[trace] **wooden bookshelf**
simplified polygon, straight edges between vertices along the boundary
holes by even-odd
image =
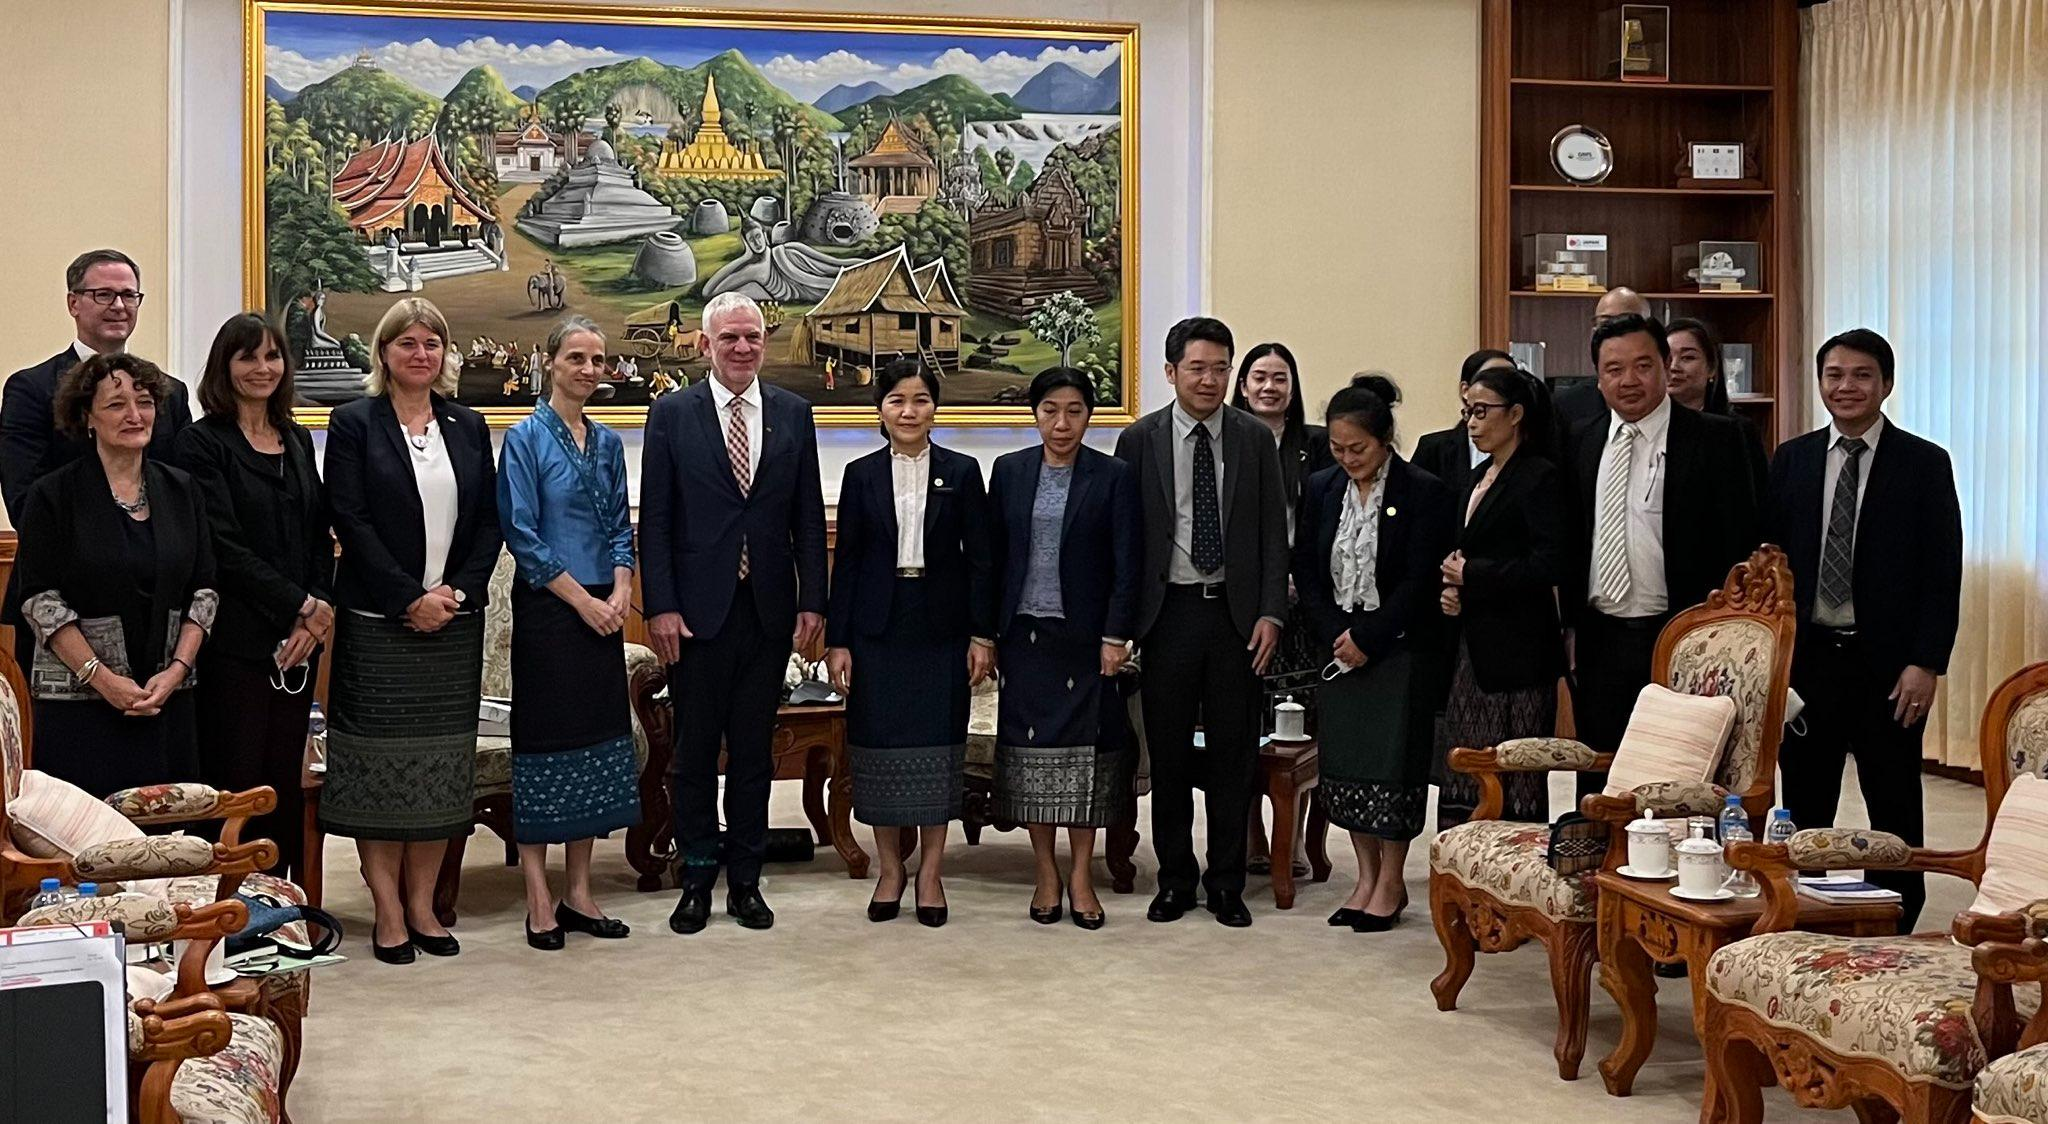
[[[1670,11],[1669,82],[1604,79],[1599,57],[1601,12],[1620,5],[1614,0],[1483,0],[1481,127],[1481,329],[1488,346],[1543,342],[1547,378],[1572,380],[1593,374],[1586,346],[1596,294],[1539,292],[1530,287],[1523,237],[1538,233],[1604,234],[1608,236],[1607,283],[1641,291],[1661,318],[1694,317],[1713,325],[1725,343],[1747,343],[1755,353],[1750,390],[1733,401],[1773,445],[1799,420],[1781,407],[1783,388],[1804,369],[1797,322],[1796,82],[1798,49],[1796,0],[1663,0]],[[1758,242],[1760,248],[1759,293],[1693,292],[1671,263],[1673,247],[1703,240]],[[1681,142],[1743,142],[1758,160],[1760,184],[1727,188],[1678,186]],[[1574,123],[1600,130],[1614,147],[1614,170],[1602,184],[1586,188],[1564,181],[1551,167],[1549,145],[1559,130]]]

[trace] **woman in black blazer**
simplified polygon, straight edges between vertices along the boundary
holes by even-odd
[[[1462,499],[1458,548],[1442,564],[1441,610],[1454,619],[1460,636],[1436,759],[1439,832],[1469,820],[1478,800],[1477,778],[1449,769],[1446,758],[1453,747],[1485,748],[1511,738],[1549,736],[1555,725],[1556,685],[1564,666],[1556,593],[1570,555],[1564,485],[1545,447],[1554,430],[1542,389],[1531,375],[1518,369],[1496,368],[1480,372],[1466,388],[1464,414],[1472,440],[1485,455]],[[1548,778],[1535,772],[1504,774],[1505,819],[1548,822]]]
[[[1003,688],[998,705],[993,819],[1026,825],[1036,860],[1036,887],[1028,913],[1035,922],[1054,924],[1062,916],[1062,881],[1055,862],[1056,828],[1067,826],[1072,864],[1065,886],[1076,926],[1099,929],[1106,920],[1091,878],[1097,828],[1108,826],[1123,806],[1134,764],[1126,704],[1118,681],[1133,630],[1143,546],[1142,515],[1135,476],[1124,462],[1082,444],[1093,407],[1093,387],[1085,372],[1057,366],[1035,376],[1028,391],[1041,444],[1003,455],[990,473],[991,553],[1000,593],[996,631]]]
[[[1668,388],[1672,401],[1697,411],[1731,418],[1740,431],[1757,503],[1761,505],[1768,485],[1769,464],[1760,433],[1751,420],[1733,408],[1724,371],[1722,345],[1715,331],[1703,320],[1679,317],[1665,325],[1671,353]]]
[[[377,326],[365,396],[331,414],[325,456],[329,499],[341,556],[335,588],[338,601],[322,820],[330,833],[356,837],[376,912],[373,951],[385,963],[410,963],[416,949],[439,957],[456,955],[460,945],[435,918],[431,899],[446,841],[467,831],[473,815],[476,718],[482,667],[483,611],[501,543],[490,437],[482,416],[448,398],[457,390],[459,367],[446,320],[430,301],[409,297],[392,306]]]
[[[1397,922],[1408,900],[1402,873],[1410,841],[1422,831],[1426,806],[1432,721],[1439,692],[1431,654],[1437,650],[1439,564],[1450,546],[1454,524],[1453,497],[1438,480],[1395,454],[1392,407],[1399,393],[1385,376],[1363,374],[1332,398],[1326,417],[1335,466],[1313,475],[1305,491],[1293,569],[1295,584],[1315,638],[1329,654],[1320,695],[1321,792],[1332,822],[1349,830],[1360,871],[1355,889],[1328,923],[1381,932]]]
[[[1231,405],[1254,415],[1271,430],[1278,447],[1284,490],[1289,502],[1288,525],[1291,544],[1296,536],[1304,485],[1310,477],[1333,463],[1325,427],[1307,423],[1297,362],[1290,349],[1275,341],[1252,346],[1241,359]],[[1308,719],[1313,730],[1317,674],[1327,657],[1313,641],[1296,598],[1291,597],[1281,643],[1261,680],[1269,714],[1272,703],[1288,696],[1308,707]],[[1263,799],[1253,799],[1248,822],[1248,873],[1265,874],[1270,868]],[[1309,871],[1306,855],[1306,831],[1296,824],[1297,853],[1292,860],[1296,877],[1306,877]],[[1298,812],[1305,822],[1307,810],[1305,801]]]
[[[278,794],[274,812],[252,820],[244,834],[277,841],[281,863],[303,882],[301,770],[320,649],[329,641],[333,624],[334,546],[310,434],[290,416],[295,386],[285,336],[253,311],[228,319],[215,337],[196,393],[206,416],[179,433],[173,456],[205,495],[216,561],[220,609],[211,641],[204,649],[197,693],[201,780],[229,791],[268,785]]]
[[[867,910],[871,921],[896,917],[907,877],[902,860],[901,831],[916,826],[921,850],[916,912],[920,923],[936,928],[948,917],[940,875],[950,820],[960,815],[970,690],[993,670],[994,653],[985,492],[978,461],[931,444],[930,434],[940,395],[938,380],[913,360],[899,358],[876,375],[873,395],[889,445],[846,465],[837,506],[837,535],[827,617],[827,665],[834,684],[848,696],[847,738],[854,784],[854,815],[873,826],[880,863],[877,888]]]
[[[92,437],[91,452],[35,481],[25,498],[18,529],[20,550],[0,621],[16,627],[16,657],[30,682],[34,766],[100,797],[135,786],[190,780],[199,774],[191,692],[193,662],[216,617],[213,552],[201,493],[184,471],[146,459],[158,406],[172,396],[171,378],[143,359],[120,353],[89,358],[61,377],[53,397],[54,422],[65,439]]]

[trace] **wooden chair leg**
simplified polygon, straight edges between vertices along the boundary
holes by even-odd
[[[1127,796],[1123,807],[1107,830],[1107,842],[1105,848],[1106,863],[1111,876],[1112,891],[1118,894],[1134,893],[1136,869],[1134,857],[1139,841],[1136,801],[1135,796]]]
[[[1762,1053],[1751,1043],[1728,1035],[1719,1009],[1710,1005],[1706,1019],[1709,1034],[1702,1041],[1706,1073],[1700,1120],[1701,1124],[1761,1124],[1763,1116],[1761,1091],[1766,1084],[1775,1082]]]
[[[1292,859],[1299,805],[1299,795],[1291,778],[1275,777],[1270,781],[1270,793],[1274,807],[1274,825],[1271,843],[1272,881],[1276,907],[1284,911],[1294,906],[1295,890]]]
[[[1327,845],[1330,822],[1320,786],[1309,790],[1309,810],[1306,845],[1311,869],[1311,881],[1324,884],[1331,877],[1333,869]]]
[[[443,926],[453,927],[457,921],[456,905],[459,895],[462,868],[469,833],[450,839],[446,849],[434,891],[434,907],[436,918]]]
[[[1887,1102],[1876,1098],[1869,1098],[1855,1102],[1850,1106],[1860,1124],[1898,1124],[1900,1113]]]
[[[1560,1079],[1577,1080],[1585,1049],[1590,1005],[1591,972],[1596,961],[1597,941],[1594,926],[1586,924],[1559,924],[1547,942],[1550,974],[1559,1018],[1555,1052]]]
[[[803,809],[813,832],[815,841],[820,846],[829,845],[832,839],[825,799],[825,784],[830,772],[830,751],[819,747],[807,753],[801,792]]]
[[[838,762],[835,760],[835,771],[828,784],[828,815],[832,844],[847,865],[849,878],[855,880],[865,880],[870,868],[870,858],[853,838],[850,821],[851,803],[851,778],[838,770]]]
[[[1472,973],[1476,962],[1476,943],[1459,906],[1451,897],[1447,880],[1432,876],[1430,883],[1430,906],[1433,925],[1445,953],[1446,966],[1430,985],[1439,1011],[1454,1011],[1459,994]]]

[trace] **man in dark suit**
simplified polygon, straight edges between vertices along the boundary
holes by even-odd
[[[1144,723],[1152,761],[1154,845],[1160,858],[1159,890],[1146,915],[1155,922],[1174,921],[1194,907],[1198,871],[1192,844],[1192,739],[1199,722],[1210,766],[1206,797],[1208,834],[1207,907],[1225,926],[1244,927],[1252,922],[1243,900],[1247,821],[1262,723],[1259,679],[1276,649],[1287,609],[1288,501],[1272,433],[1249,412],[1222,408],[1231,383],[1232,336],[1225,324],[1199,316],[1176,323],[1166,340],[1166,377],[1175,389],[1175,402],[1140,419],[1121,433],[1115,454],[1136,471],[1145,521],[1136,634],[1140,644]]]
[[[77,328],[74,343],[45,361],[14,373],[0,390],[0,494],[11,520],[19,517],[29,487],[43,475],[79,457],[91,448],[91,440],[73,440],[55,432],[51,406],[58,380],[76,364],[96,354],[124,351],[136,324],[142,299],[138,266],[118,250],[100,249],[81,254],[66,270],[67,308]],[[145,455],[168,462],[176,434],[192,421],[185,384],[173,377],[169,400],[158,403],[153,437]]]
[[[1601,753],[1616,750],[1640,690],[1649,683],[1651,659],[1658,633],[1674,613],[1703,601],[1757,545],[1758,512],[1739,432],[1731,421],[1678,406],[1667,394],[1668,343],[1658,321],[1629,313],[1597,327],[1590,345],[1606,412],[1575,427],[1564,457],[1579,521],[1573,538],[1578,560],[1567,567],[1562,595],[1576,659],[1574,716],[1579,739]],[[1579,775],[1580,796],[1603,787],[1605,775]]]
[[[1597,376],[1557,390],[1553,395],[1553,414],[1558,430],[1558,448],[1567,448],[1573,430],[1582,423],[1606,415],[1608,411],[1600,389]],[[1647,319],[1653,318],[1650,303],[1634,290],[1626,286],[1616,286],[1604,293],[1595,303],[1591,326],[1593,331],[1625,314]]]
[[[668,666],[677,737],[672,769],[676,842],[684,864],[684,889],[669,924],[678,933],[700,932],[709,921],[711,892],[721,863],[716,797],[721,743],[728,755],[725,792],[727,912],[749,929],[769,929],[775,917],[759,893],[772,769],[771,740],[789,653],[810,648],[821,633],[827,596],[825,526],[815,429],[807,401],[757,378],[766,347],[760,308],[743,295],[725,293],[706,305],[698,344],[711,360],[713,377],[657,401],[646,421],[641,494],[642,597],[653,647]]]
[[[1958,628],[1962,551],[1960,507],[1949,456],[1942,448],[1885,420],[1880,408],[1894,387],[1894,354],[1886,339],[1866,328],[1828,339],[1815,356],[1821,395],[1832,422],[1780,446],[1772,463],[1764,526],[1769,540],[1784,545],[1793,573],[1800,622],[1791,683],[1805,704],[1799,731],[1788,733],[1780,754],[1785,804],[1799,827],[1834,826],[1845,758],[1853,755],[1870,825],[1919,846],[1924,841],[1920,751],[1936,680],[1945,673]],[[1911,932],[1925,897],[1922,874],[1873,872],[1869,879],[1903,895],[1902,932]]]
[[[1473,470],[1484,458],[1472,441],[1463,418],[1446,429],[1425,434],[1417,442],[1411,461],[1447,485],[1454,496],[1463,494],[1470,486]],[[1512,367],[1516,365],[1510,353],[1493,349],[1481,349],[1470,354],[1462,364],[1459,379],[1460,400],[1472,377],[1482,370],[1497,367]]]

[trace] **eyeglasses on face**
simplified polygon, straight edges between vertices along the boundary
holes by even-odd
[[[88,296],[97,306],[110,307],[117,301],[130,308],[138,307],[143,301],[145,294],[139,291],[102,288],[83,288],[72,290],[74,294]]]
[[[1500,403],[1479,402],[1468,404],[1460,410],[1460,417],[1465,420],[1478,420],[1483,421],[1497,411],[1503,411],[1508,408],[1506,404]]]

